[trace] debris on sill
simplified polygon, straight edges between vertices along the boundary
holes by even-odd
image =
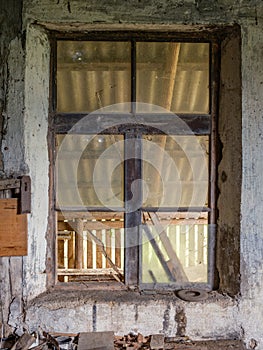
[[[134,350],[154,349],[159,350],[165,349],[166,350],[209,350],[246,350],[243,342],[239,340],[221,340],[191,341],[188,337],[178,338],[166,338],[161,334],[156,334],[145,336],[139,333],[137,334],[132,333],[122,336],[117,336],[112,332],[90,332],[74,334],[60,333],[53,333],[41,332],[30,334],[26,332],[20,337],[13,334],[6,338],[0,338],[0,350],[92,350],[115,350],[119,349]]]
[[[30,334],[26,332],[20,337],[11,334],[8,338],[2,338],[0,344],[0,350],[75,350],[88,350],[92,349],[103,350],[128,349],[131,350],[150,349],[151,336],[144,336],[141,334],[130,334],[122,336],[114,336],[114,332],[96,332],[73,334],[41,332],[37,334]]]

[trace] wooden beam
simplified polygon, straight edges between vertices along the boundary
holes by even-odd
[[[58,269],[58,275],[64,276],[67,275],[74,275],[78,276],[85,275],[108,275],[117,274],[117,273],[114,269],[110,268],[104,268],[92,269],[88,268],[90,269]],[[121,270],[119,270],[119,273],[121,274],[124,272]]]
[[[104,130],[104,134],[123,134],[125,131],[125,126],[130,128],[140,126],[144,132],[148,132],[152,134],[158,134],[165,133],[171,135],[185,135],[189,134],[206,135],[210,133],[211,116],[208,114],[183,114],[163,113],[157,113],[151,114],[139,113],[135,115],[124,113],[120,115],[118,113],[102,114],[91,114],[88,119],[86,114],[59,113],[61,114],[53,114],[54,124],[54,131],[61,134],[66,133],[71,129],[71,134],[97,134]],[[137,123],[134,124],[135,117]],[[118,125],[113,128],[112,125]],[[153,128],[157,128],[154,132]]]
[[[168,264],[170,264],[170,268],[172,268],[177,282],[188,282],[188,279],[184,271],[180,261],[178,258],[176,253],[173,248],[165,230],[162,225],[159,221],[157,216],[153,213],[149,214],[155,227],[157,231],[161,241],[164,247],[170,260],[169,260]]]
[[[20,188],[20,180],[18,179],[6,179],[4,180],[0,180],[0,191],[10,189]]]

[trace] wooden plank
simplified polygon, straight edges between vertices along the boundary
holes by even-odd
[[[36,338],[28,333],[24,333],[13,346],[11,349],[12,350],[28,350],[32,344],[36,341]]]
[[[111,253],[111,230],[106,230],[106,247],[105,245],[107,255],[111,258],[112,258]],[[106,260],[106,266],[107,268],[111,267],[109,262],[110,261]]]
[[[204,230],[204,226],[199,225],[198,228],[198,264],[203,264],[204,262]]]
[[[121,230],[117,229],[116,231],[115,229],[115,265],[119,267],[120,269],[121,265]]]
[[[93,264],[93,259],[92,240],[90,236],[91,235],[88,235],[87,240],[87,266],[88,268],[92,268]]]
[[[194,266],[196,265],[195,250],[195,225],[189,225],[189,266]]]
[[[64,266],[64,240],[58,240],[57,244],[58,248],[57,260],[58,268],[63,268]]]
[[[78,270],[79,269],[83,268],[83,220],[79,219],[77,219],[77,222],[75,234],[75,266]]]
[[[135,117],[137,122],[136,127],[140,124],[145,132],[149,131],[154,134],[153,127],[156,127],[158,134],[164,133],[178,135],[183,134],[185,135],[193,132],[200,135],[209,134],[210,130],[211,116],[208,114],[177,114],[177,118],[173,113],[161,114],[157,113],[149,114],[140,113],[135,116],[132,114],[122,114],[120,115],[112,113],[113,114],[92,114],[92,117],[83,119],[83,122],[78,123],[81,119],[86,117],[88,114],[58,114],[54,116],[55,132],[60,133],[65,133],[71,130],[76,134],[81,134],[85,133],[90,134],[95,134],[100,133],[102,129],[107,130],[107,134],[113,133],[114,134],[123,134],[125,131],[123,126],[134,122]],[[119,126],[112,127],[117,122]],[[151,128],[146,126],[150,124]]]
[[[6,179],[4,180],[0,180],[0,191],[4,190],[18,188],[19,190],[20,186],[20,180],[18,179]]]
[[[149,241],[157,257],[163,268],[163,269],[167,276],[169,280],[173,282],[176,281],[176,277],[177,277],[174,272],[174,269],[166,262],[162,253],[157,243],[148,226],[149,225],[143,225],[143,227],[144,231],[147,236],[147,238]]]
[[[74,246],[74,241],[73,236],[74,238],[74,234],[72,231],[70,234],[70,239],[68,241],[68,267],[70,268],[74,268],[75,253]]]
[[[18,215],[18,198],[10,198],[8,199],[0,199],[0,256],[22,256],[27,255],[27,215],[23,214]]]
[[[150,213],[150,216],[158,233],[162,243],[170,259],[167,263],[169,267],[173,269],[173,273],[176,278],[177,283],[178,282],[186,282],[189,280],[188,279],[184,271],[181,263],[174,250],[168,237],[167,236],[165,229],[159,221],[157,215],[153,213]]]
[[[118,229],[123,228],[124,224],[124,222],[122,221],[86,221],[88,222],[84,222],[83,225],[84,231],[87,230],[99,230],[111,228],[116,228]],[[67,222],[59,221],[58,224],[58,231],[65,231],[63,230],[69,231],[73,231],[76,226],[76,223],[71,221]]]
[[[74,275],[80,276],[89,275],[116,275],[117,272],[112,268],[103,268],[97,269],[98,268],[94,269],[58,269],[58,275],[64,276],[66,275],[70,276],[69,275],[75,276]],[[122,272],[123,271],[119,270],[119,273],[122,274]]]
[[[102,268],[102,255],[101,248],[98,243],[97,245],[96,243],[96,268]],[[101,231],[98,231],[96,232],[96,236],[101,242],[102,238],[102,233]]]
[[[122,212],[108,212],[102,211],[93,212],[89,211],[85,212],[68,212],[66,211],[62,213],[58,211],[58,220],[60,221],[64,221],[65,219],[70,221],[71,220],[79,218],[85,220],[91,221],[92,220],[99,220],[103,219],[108,220],[116,220],[116,221],[120,220],[124,221],[124,213]]]

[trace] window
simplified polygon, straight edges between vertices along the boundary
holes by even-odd
[[[174,289],[197,286],[211,289],[213,285],[215,228],[215,188],[216,80],[213,69],[216,52],[213,41],[199,39],[191,40],[170,34],[142,33],[94,33],[76,38],[57,36],[54,41],[53,100],[51,117],[52,131],[56,146],[56,155],[54,163],[55,191],[55,209],[57,224],[57,275],[60,282],[118,282],[142,288],[170,288]]]

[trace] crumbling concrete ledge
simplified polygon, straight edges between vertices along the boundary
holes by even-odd
[[[239,327],[238,316],[238,301],[215,292],[209,293],[209,298],[202,302],[186,302],[177,298],[174,293],[150,294],[122,290],[109,292],[105,290],[76,291],[68,290],[54,291],[42,294],[28,303],[26,307],[25,323],[31,332],[40,327],[47,332],[56,332],[73,333],[97,331],[109,331],[113,330],[116,335],[128,334],[132,332],[148,335],[161,333],[167,337],[186,336],[193,340],[210,339],[241,339],[242,331]]]

